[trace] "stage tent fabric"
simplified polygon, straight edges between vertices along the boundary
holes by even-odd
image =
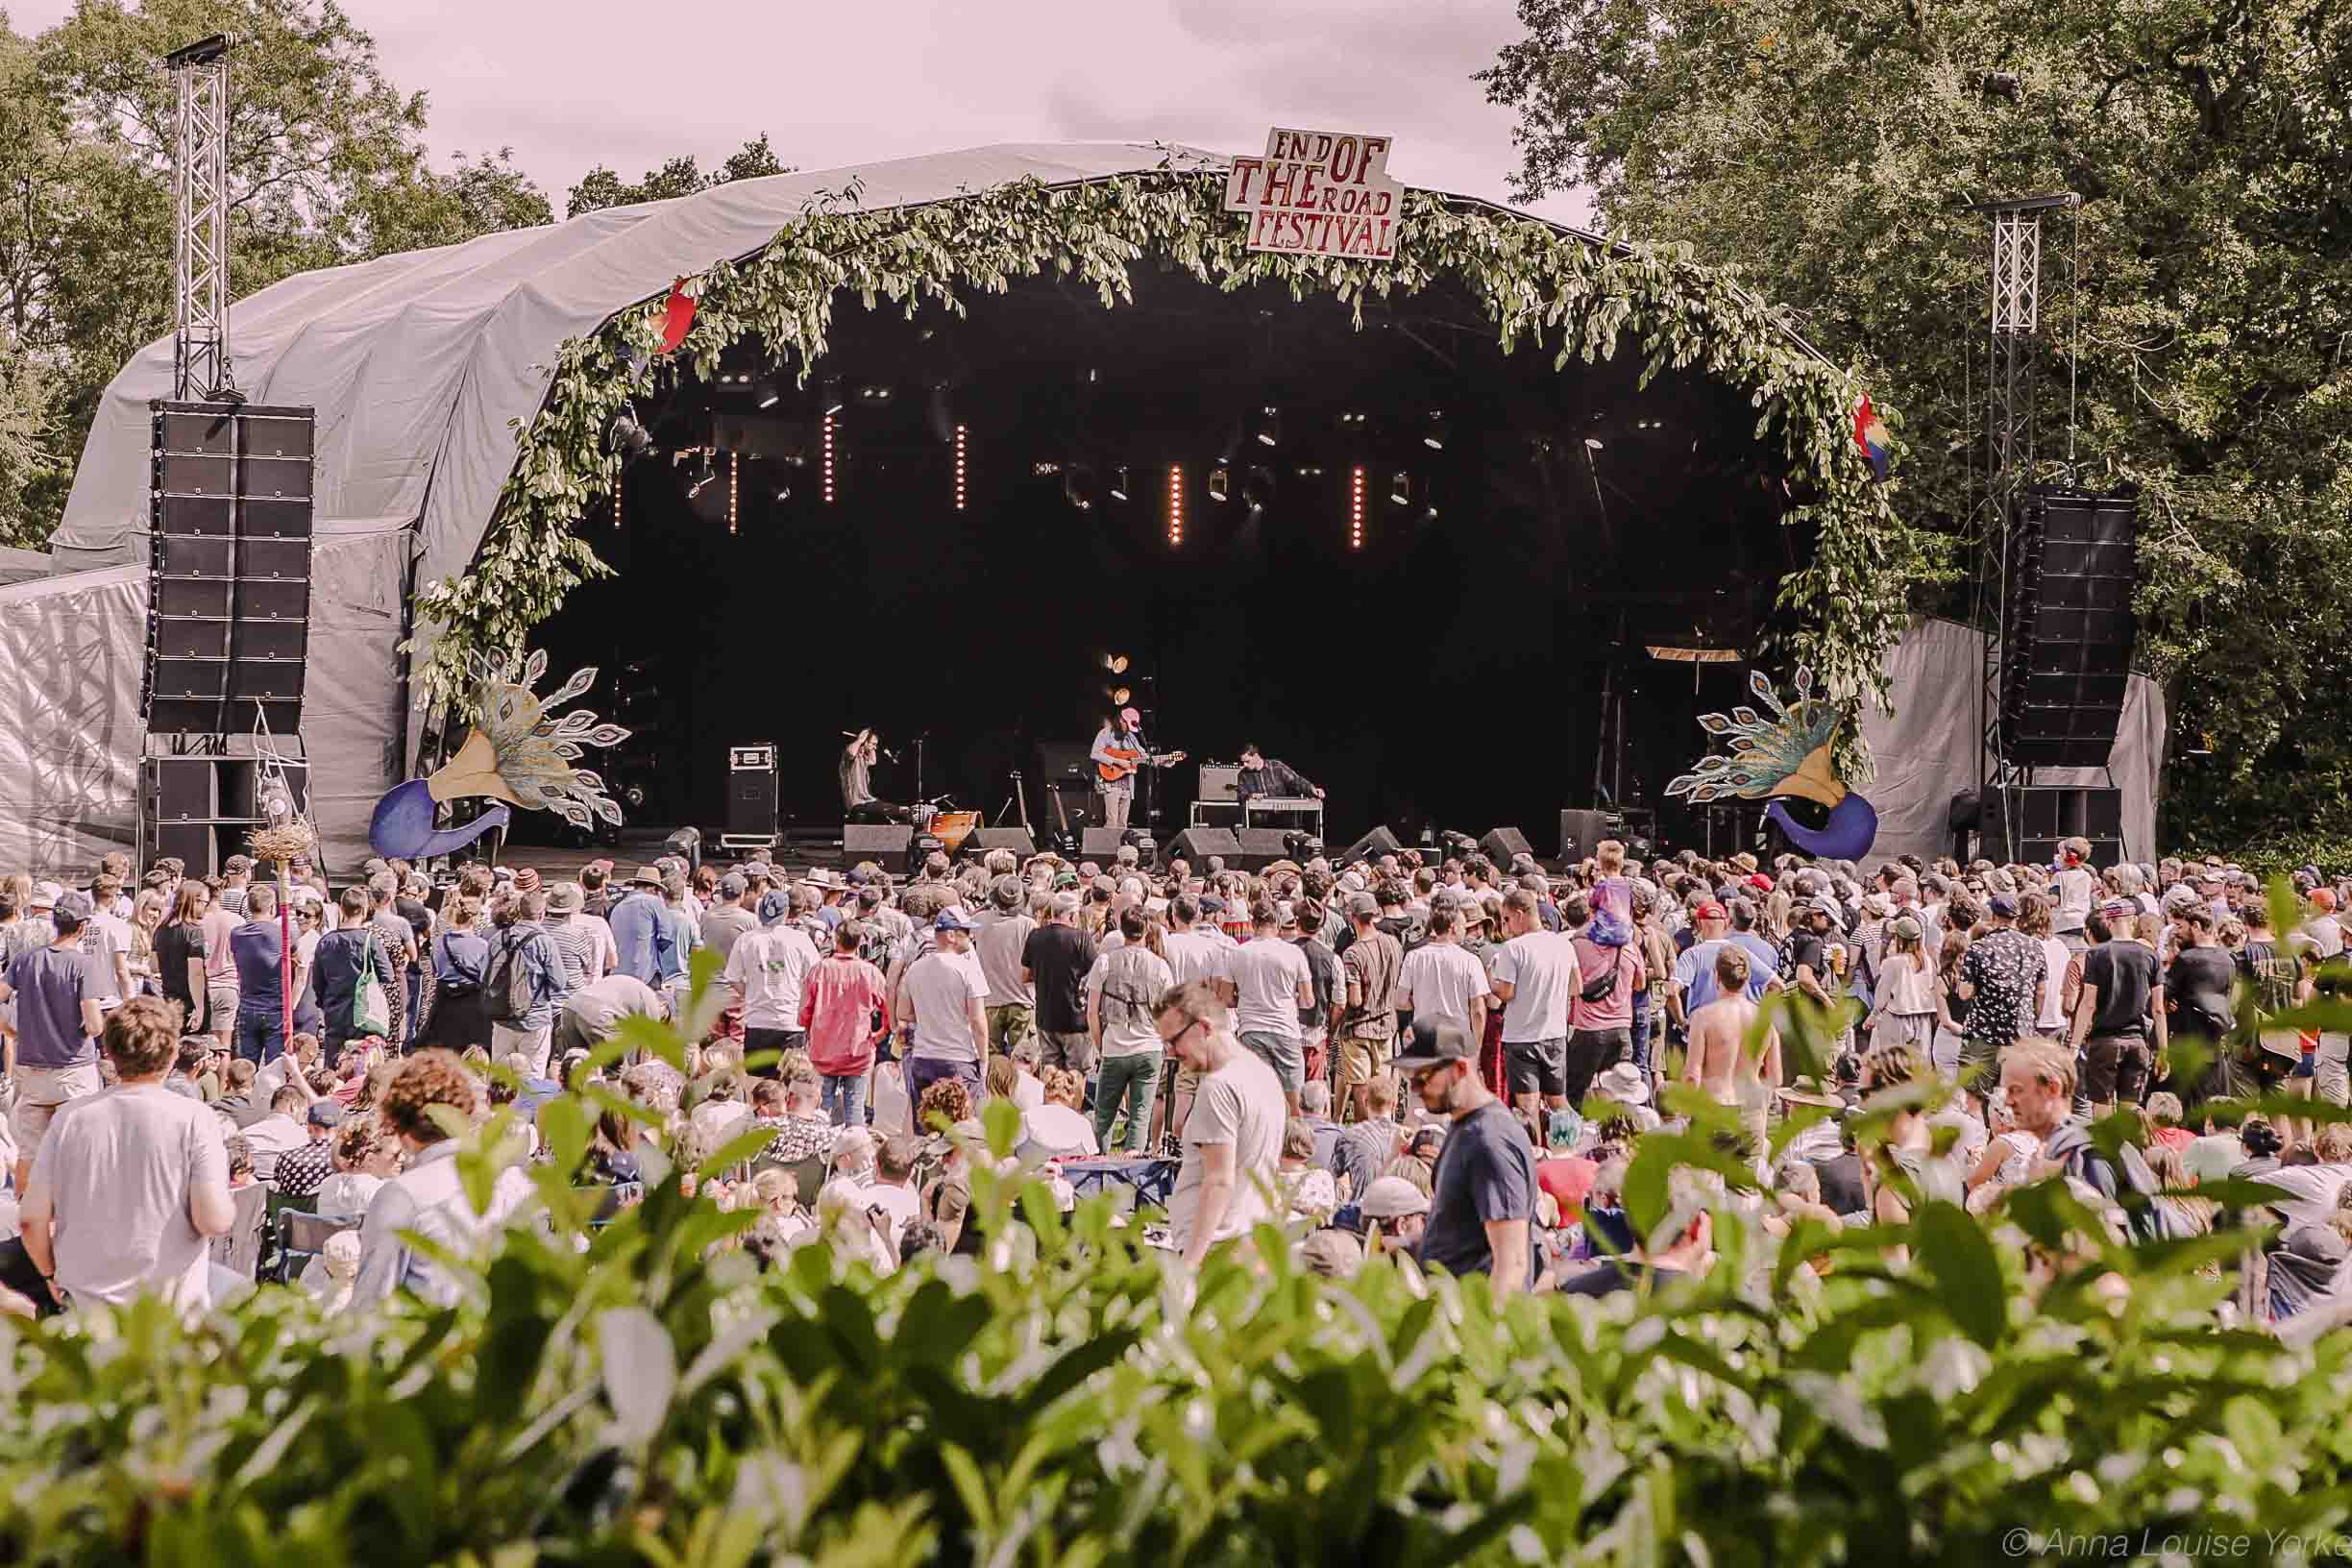
[[[384,789],[406,775],[398,644],[406,586],[398,542],[407,540],[417,587],[467,570],[515,460],[516,429],[539,409],[560,345],[717,260],[751,254],[804,211],[837,198],[870,210],[930,203],[1029,178],[1056,185],[1161,168],[1216,169],[1223,159],[1195,150],[1133,143],[1003,144],[846,168],[746,180],[673,200],[598,211],[557,224],[296,276],[234,304],[230,327],[238,386],[252,404],[309,405],[317,410],[316,526],[321,537],[302,736],[312,759],[311,806],[331,866],[348,869],[363,857],[368,809]],[[61,527],[51,545],[60,577],[45,587],[78,607],[92,604],[89,571],[146,562],[152,400],[171,395],[172,345],[167,338],[139,353],[109,385],[82,458]],[[116,583],[122,624],[106,630],[132,668],[119,708],[82,716],[105,736],[114,791],[73,805],[71,830],[11,821],[0,833],[0,846],[27,838],[46,845],[36,862],[61,870],[133,838],[131,784],[142,741],[136,703],[145,586]],[[1,744],[31,749],[57,720],[15,699],[58,651],[18,666],[0,714]],[[330,576],[331,540],[370,540]],[[78,623],[90,609],[56,612]],[[361,563],[380,579],[355,580]]]

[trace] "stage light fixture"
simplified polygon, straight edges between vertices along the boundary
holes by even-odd
[[[1120,685],[1108,685],[1103,688],[1105,698],[1115,706],[1123,706],[1132,700],[1132,692],[1130,688]]]
[[[1389,499],[1392,504],[1402,506],[1409,504],[1411,498],[1411,479],[1409,472],[1400,470],[1392,474],[1389,486]]]
[[[1171,547],[1180,547],[1183,541],[1185,498],[1183,468],[1178,465],[1170,465],[1167,478],[1168,516],[1168,541]]]
[[[787,481],[777,483],[772,489],[772,500],[777,502],[782,502],[788,501],[792,494],[791,484]]]
[[[1124,674],[1130,667],[1130,660],[1127,655],[1115,653],[1104,653],[1103,658],[1104,669],[1114,674]]]
[[[1094,503],[1094,477],[1090,464],[1072,463],[1064,468],[1065,497],[1072,507],[1082,512],[1091,510]]]
[[[1432,450],[1443,450],[1449,434],[1449,429],[1444,413],[1440,410],[1433,410],[1428,414],[1427,424],[1422,438],[1424,446]]]
[[[1128,486],[1129,471],[1127,465],[1120,465],[1113,470],[1114,477],[1109,488],[1109,493],[1112,499],[1125,503],[1130,499]]]
[[[966,509],[968,495],[967,483],[968,474],[968,429],[959,423],[954,428],[953,435],[954,449],[954,478],[953,501],[954,508],[960,511]]]
[[[1297,467],[1295,471],[1296,475],[1301,478],[1318,478],[1325,472],[1320,465],[1303,464]]]
[[[1583,446],[1590,452],[1598,452],[1604,450],[1605,444],[1603,440],[1596,436],[1587,436],[1583,438]]]
[[[632,406],[625,406],[613,419],[608,429],[608,444],[621,457],[625,466],[644,455],[651,449],[651,434],[639,421]]]
[[[1360,426],[1368,422],[1368,413],[1357,410],[1343,410],[1338,416],[1338,423],[1343,426]]]
[[[1271,448],[1279,446],[1281,437],[1281,412],[1278,406],[1266,404],[1258,409],[1251,423],[1251,431],[1257,444]]]
[[[845,403],[842,380],[838,377],[828,377],[822,381],[823,403],[823,413],[828,417],[838,415],[844,410]]]
[[[874,404],[882,404],[890,403],[894,395],[894,389],[889,385],[877,383],[868,383],[859,387],[859,398],[861,402]]]
[[[1278,481],[1272,470],[1262,464],[1251,468],[1245,477],[1242,487],[1242,499],[1253,518],[1262,514],[1277,493]]]
[[[780,400],[782,395],[780,386],[772,377],[759,378],[755,384],[755,404],[761,411],[774,406]]]
[[[698,476],[691,480],[687,492],[688,500],[694,500],[711,483],[715,477],[708,451],[702,453]]]
[[[828,409],[823,417],[821,435],[821,493],[824,503],[831,504],[836,502],[836,455],[837,409]]]
[[[730,535],[736,534],[738,530],[740,490],[739,479],[740,455],[730,450],[729,454],[727,507],[727,525]]]
[[[1231,486],[1230,469],[1222,463],[1209,471],[1207,481],[1207,490],[1212,501],[1223,502],[1229,499]]]
[[[1360,464],[1352,467],[1350,481],[1350,524],[1349,544],[1351,549],[1361,549],[1364,535],[1364,501],[1366,477],[1364,467]]]

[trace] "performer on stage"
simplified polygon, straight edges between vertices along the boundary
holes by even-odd
[[[1154,755],[1140,732],[1140,713],[1132,706],[1106,717],[1093,741],[1090,755],[1096,769],[1096,788],[1101,799],[1105,825],[1121,832],[1128,826],[1135,786],[1134,770],[1143,766],[1164,766],[1183,758],[1183,752]]]
[[[1264,758],[1255,743],[1245,743],[1239,756],[1240,771],[1236,783],[1237,798],[1244,804],[1253,796],[1324,798],[1325,792],[1280,760]]]
[[[838,770],[845,821],[874,824],[904,820],[904,809],[877,799],[870,789],[870,772],[880,755],[877,733],[869,727],[856,732],[845,748]]]

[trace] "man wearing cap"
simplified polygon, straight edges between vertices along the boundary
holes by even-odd
[[[222,865],[222,885],[215,899],[216,905],[233,917],[243,918],[246,894],[250,885],[253,863],[250,857],[240,854],[229,857]]]
[[[1971,946],[1961,962],[1958,993],[1971,1002],[1961,1052],[1961,1070],[1996,1062],[2002,1051],[2018,1040],[2040,1015],[2045,989],[2050,983],[2041,943],[2015,928],[2020,907],[2014,894],[1997,892],[1988,897],[1988,919],[1994,929]]]
[[[1033,1037],[1035,1030],[1035,991],[1023,978],[1022,958],[1029,936],[1038,926],[1027,911],[1028,893],[1018,877],[1006,870],[991,882],[988,905],[975,919],[974,950],[988,987],[985,1004],[992,1051],[1009,1054]],[[1009,859],[1010,851],[992,851],[991,855],[1003,854]]]
[[[1339,1113],[1344,1120],[1355,1121],[1367,1115],[1370,1086],[1376,1081],[1391,1079],[1389,1062],[1393,1054],[1397,1021],[1397,992],[1404,961],[1403,944],[1381,925],[1381,902],[1369,891],[1349,894],[1345,909],[1355,936],[1340,955],[1344,981],[1344,1003],[1334,1045],[1334,1075],[1339,1087]]]
[[[1255,938],[1229,955],[1226,966],[1238,998],[1234,1021],[1240,1043],[1257,1054],[1274,1071],[1282,1087],[1291,1115],[1297,1115],[1299,1090],[1305,1078],[1301,1014],[1314,1005],[1312,975],[1308,959],[1298,947],[1278,938],[1282,917],[1272,898],[1262,895],[1251,911]]]
[[[972,927],[956,909],[946,907],[935,916],[936,946],[906,968],[897,992],[908,1037],[905,1087],[910,1103],[919,1104],[930,1084],[951,1076],[964,1079],[976,1100],[982,1090],[981,1066],[989,1043],[984,1003],[988,985],[970,949]]]
[[[1441,1266],[1458,1276],[1487,1272],[1496,1295],[1513,1294],[1527,1287],[1531,1261],[1531,1231],[1537,1188],[1533,1152],[1517,1118],[1479,1081],[1471,1038],[1454,1024],[1415,1020],[1412,1043],[1395,1061],[1427,1110],[1451,1119],[1434,1170],[1426,1231],[1414,1254],[1423,1266]]]
[[[50,884],[36,893],[37,903],[46,896],[54,907],[37,916],[39,923],[49,925],[53,939],[45,945],[24,948],[13,958],[0,986],[0,1003],[14,1002],[12,1132],[17,1150],[15,1191],[24,1193],[43,1136],[60,1106],[99,1092],[98,1041],[103,1017],[81,953],[81,932],[93,912],[87,895],[79,892],[60,893]]]
[[[738,940],[759,924],[749,879],[740,872],[730,871],[718,880],[715,902],[702,914],[699,923],[700,943],[718,954],[723,972]]]
[[[1381,1251],[1413,1254],[1424,1237],[1431,1198],[1404,1177],[1383,1176],[1371,1182],[1358,1201],[1359,1213],[1381,1242]]]
[[[2085,923],[2091,945],[2083,952],[2081,984],[2071,1019],[2070,1041],[2082,1066],[2081,1087],[2094,1119],[2110,1112],[2118,1102],[2139,1104],[2155,1060],[2161,1057],[2167,1044],[2162,978],[2153,950],[2138,941],[2118,937],[2115,932],[2136,917],[2136,905],[2119,898],[2093,911]]]
[[[1116,833],[1127,827],[1134,790],[1133,767],[1140,765],[1136,759],[1149,754],[1140,733],[1140,716],[1137,709],[1127,706],[1103,722],[1091,745],[1090,757],[1097,767],[1096,787],[1101,799],[1105,825]],[[1100,769],[1129,769],[1122,777],[1105,777]]]
[[[1036,1025],[1041,1048],[1041,1066],[1065,1067],[1084,1075],[1091,1066],[1091,1045],[1086,1023],[1084,982],[1098,952],[1095,938],[1078,928],[1079,895],[1071,890],[1054,893],[1044,921],[1027,936],[1022,949],[1020,978],[1036,996]]]
[[[805,982],[820,962],[820,951],[801,928],[788,919],[780,919],[732,937],[722,980],[732,990],[740,1015],[746,1054],[787,1051],[805,1047],[806,1036],[802,1021]],[[772,1063],[753,1069],[772,1077],[777,1069]],[[726,894],[726,880],[722,881],[720,893]],[[833,1095],[825,1094],[828,1110]]]
[[[1143,943],[1149,918],[1141,908],[1129,907],[1117,913],[1119,945],[1101,949],[1085,981],[1090,1043],[1100,1067],[1093,1126],[1096,1144],[1107,1154],[1112,1152],[1112,1133],[1123,1106],[1127,1114],[1124,1151],[1133,1156],[1144,1148],[1164,1054],[1154,1027],[1154,1004],[1173,987],[1169,965]]]
[[[662,873],[656,867],[641,865],[632,875],[627,893],[613,908],[607,920],[613,931],[618,959],[618,972],[624,972],[658,990],[665,969],[671,967],[666,957],[674,949],[674,940],[661,894]]]

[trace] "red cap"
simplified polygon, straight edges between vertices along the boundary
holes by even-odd
[[[1759,892],[1770,893],[1774,885],[1772,879],[1760,873],[1750,876],[1747,880],[1747,885]]]
[[[1695,912],[1694,919],[1700,920],[1723,920],[1728,919],[1726,910],[1720,903],[1709,901],[1699,906]]]

